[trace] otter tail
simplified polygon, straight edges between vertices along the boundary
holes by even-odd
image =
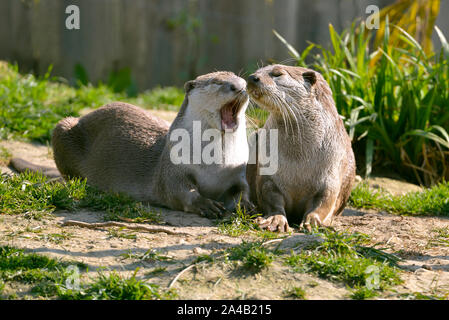
[[[61,174],[59,172],[56,167],[50,167],[37,165],[23,159],[19,158],[13,158],[10,162],[10,166],[19,172],[31,171],[32,172],[39,172],[43,174],[45,176],[52,179],[57,178],[61,178]]]

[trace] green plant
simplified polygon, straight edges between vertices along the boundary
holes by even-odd
[[[77,88],[71,87],[57,79],[50,76],[52,68],[50,67],[44,76],[38,77],[30,74],[22,76],[18,71],[18,66],[0,61],[0,124],[0,139],[20,139],[31,140],[43,143],[50,141],[51,133],[57,122],[65,117],[71,116],[78,117],[82,109],[94,109],[114,101],[123,101],[136,104],[142,107],[177,111],[181,105],[185,94],[182,89],[173,87],[163,88],[158,87],[138,95],[135,86],[128,69],[124,69],[111,73],[107,84],[100,83],[96,86],[90,84],[86,70],[80,65],[75,66],[75,76],[78,82]]]
[[[413,36],[420,43],[421,43],[424,50],[428,54],[432,52],[432,33],[440,8],[440,0],[397,0],[396,2],[382,9],[379,13],[379,30],[376,37],[376,43],[381,44],[383,40],[382,36],[386,27],[387,18],[393,23],[404,29],[409,34]],[[395,46],[401,46],[400,33],[395,33],[393,32],[389,40],[389,44]]]
[[[375,291],[366,287],[367,286],[361,286],[363,287],[356,288],[352,293],[350,296],[352,299],[357,300],[363,300],[375,297],[377,295]]]
[[[17,214],[29,212],[34,212],[38,214],[50,213],[56,210],[73,210],[81,208],[87,208],[98,211],[105,211],[107,219],[113,220],[143,218],[147,221],[154,222],[159,221],[159,215],[135,200],[126,195],[103,192],[87,184],[85,179],[76,178],[68,180],[63,183],[47,181],[49,180],[40,173],[34,173],[27,172],[9,177],[5,175],[0,176],[0,204],[1,212],[7,214]]]
[[[0,299],[1,299],[2,294],[5,287],[5,283],[1,280],[0,281]]]
[[[167,267],[155,267],[155,268],[145,274],[147,276],[154,277],[164,273],[167,271]]]
[[[0,283],[17,282],[32,285],[31,292],[43,296],[52,296],[56,294],[56,286],[65,282],[70,274],[67,270],[71,265],[85,269],[85,265],[80,263],[60,262],[48,257],[32,253],[25,252],[24,250],[2,245],[0,248]]]
[[[292,288],[285,290],[284,294],[288,297],[292,297],[296,299],[305,300],[306,300],[306,292],[303,288],[299,287],[292,287]]]
[[[83,285],[79,290],[66,288],[60,286],[58,293],[59,299],[82,300],[157,300],[174,298],[176,295],[173,290],[167,291],[161,291],[157,285],[148,283],[145,281],[136,279],[136,272],[129,278],[124,278],[114,272],[108,275],[101,273],[93,283]]]
[[[7,149],[1,146],[0,147],[0,166],[1,164],[5,165],[8,164],[9,160],[11,159],[12,155]]]
[[[439,296],[441,295],[431,294],[425,294],[417,292],[413,292],[415,293],[409,293],[403,294],[400,296],[404,299],[413,300],[447,300],[449,297],[449,293],[444,294],[446,295]]]
[[[131,103],[153,109],[160,109],[174,111],[178,111],[184,100],[184,92],[181,88],[175,87],[165,87],[163,88],[158,86],[150,90],[144,92],[140,94],[137,97],[127,100]]]
[[[240,245],[228,249],[228,259],[232,261],[241,261],[243,269],[254,273],[258,273],[263,269],[268,267],[273,261],[273,254],[262,246],[262,242],[247,242],[243,241]]]
[[[241,205],[239,200],[234,213],[230,216],[220,223],[218,228],[220,232],[227,235],[236,237],[246,233],[250,231],[255,231],[258,229],[257,225],[253,219],[261,214],[251,214],[247,213]]]
[[[61,262],[51,258],[8,246],[0,246],[0,295],[6,283],[18,282],[31,285],[31,294],[43,297],[50,298],[81,300],[91,300],[95,299],[110,300],[133,300],[156,299],[170,299],[176,297],[176,293],[172,290],[161,290],[158,286],[136,278],[137,269],[131,277],[125,278],[114,272],[107,275],[103,272],[99,272],[97,276],[87,283],[77,281],[75,286],[72,278],[75,274],[79,281],[79,268],[86,270],[87,266],[81,263]]]
[[[449,248],[449,228],[447,227],[439,227],[441,228],[436,228],[432,230],[432,233],[436,235],[432,236],[428,243],[427,247],[438,246],[448,246]]]
[[[129,252],[121,255],[124,259],[134,259],[142,261],[172,261],[173,259],[172,257],[165,255],[164,255],[153,249],[150,249],[143,253],[134,253],[129,250]]]
[[[399,258],[368,245],[367,247],[368,237],[362,234],[341,232],[324,229],[320,229],[313,232],[324,240],[319,241],[297,254],[293,253],[284,259],[286,264],[292,266],[296,272],[311,272],[316,274],[321,277],[335,281],[343,282],[355,290],[353,294],[353,298],[365,298],[377,295],[377,291],[382,290],[390,286],[402,283],[399,275],[399,271],[395,264]]]
[[[108,230],[108,234],[109,238],[118,238],[135,240],[137,239],[137,235],[135,233],[126,231],[125,232],[121,232],[125,228],[119,228],[118,230],[114,229],[112,229]]]
[[[40,236],[40,240],[45,241],[53,242],[58,244],[63,242],[65,240],[69,240],[72,235],[73,234],[69,234],[64,231],[60,232],[62,233],[58,233],[44,234]]]
[[[372,190],[367,183],[359,183],[352,191],[349,201],[349,205],[356,208],[360,208],[384,210],[392,213],[404,215],[424,215],[449,216],[449,182],[444,182],[420,192],[410,192],[404,195],[394,196],[384,190]]]

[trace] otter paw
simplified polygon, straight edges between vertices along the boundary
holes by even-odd
[[[218,218],[220,217],[227,211],[223,204],[217,201],[211,199],[205,198],[200,198],[199,200],[195,202],[195,206],[197,213],[198,213],[202,216],[212,219]]]
[[[322,226],[322,223],[320,218],[317,213],[310,213],[304,217],[303,220],[300,225],[300,229],[304,229],[308,231],[309,232],[311,232],[313,227],[318,227]]]
[[[270,231],[277,232],[275,231],[282,232],[288,232],[290,228],[289,227],[288,222],[285,216],[280,214],[276,215],[275,215],[265,218],[259,217],[255,219],[255,221],[261,229],[266,229]]]

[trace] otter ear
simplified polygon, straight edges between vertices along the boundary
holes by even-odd
[[[303,79],[306,81],[312,86],[316,83],[316,73],[312,71],[307,71],[309,72],[304,72],[302,75]]]
[[[189,80],[191,81],[187,81],[184,86],[185,92],[188,93],[194,88],[195,88],[196,83],[195,80]]]

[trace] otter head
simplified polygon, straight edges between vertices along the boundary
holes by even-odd
[[[194,80],[188,81],[185,85],[186,94],[188,98],[188,107],[212,128],[224,131],[234,131],[238,128],[241,121],[245,121],[244,114],[249,101],[248,95],[246,91],[246,81],[233,73],[220,71],[199,76]]]
[[[270,65],[259,69],[248,78],[248,91],[252,99],[261,107],[269,111],[273,114],[287,114],[292,111],[305,107],[312,104],[315,98],[319,100],[316,88],[318,86],[322,86],[324,80],[320,74],[312,70],[300,67],[287,66],[283,65]],[[288,108],[287,112],[284,111]]]

